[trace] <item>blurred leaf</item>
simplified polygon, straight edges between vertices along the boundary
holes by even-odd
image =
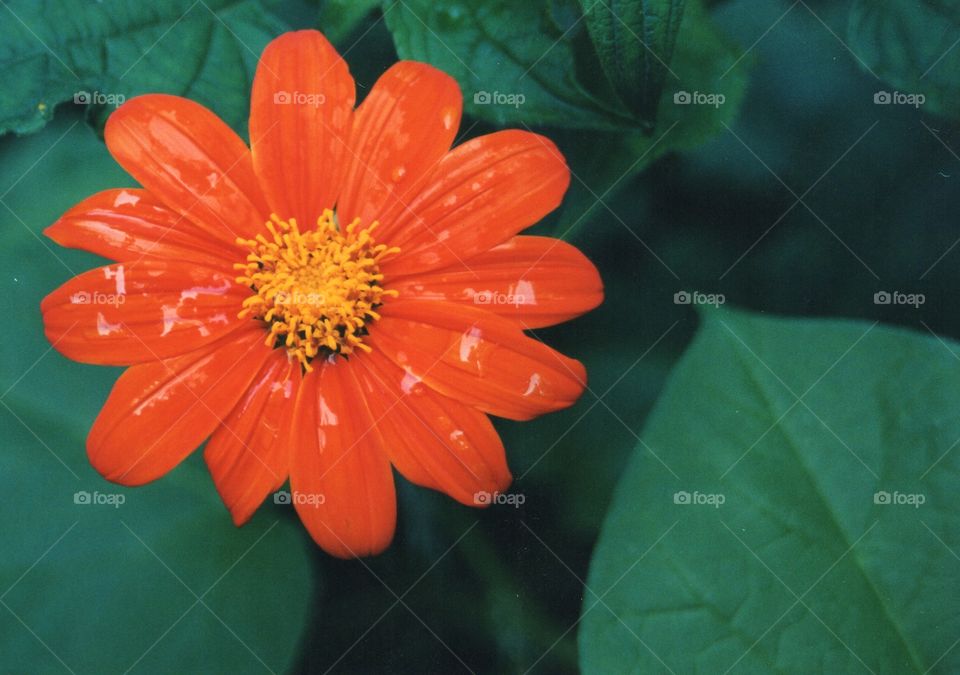
[[[92,119],[101,126],[108,112],[124,100],[149,91],[184,95],[211,107],[235,129],[245,134],[250,84],[259,55],[266,43],[284,30],[284,24],[255,0],[171,0],[161,3],[143,3],[132,0],[108,0],[104,2],[9,0],[0,12],[5,15],[0,26],[0,133],[11,131],[21,134],[37,131],[52,117],[54,107],[61,102],[91,106]]]
[[[380,4],[381,0],[323,0],[318,21],[318,27],[333,44],[341,44]]]
[[[297,522],[270,508],[242,529],[234,529],[198,456],[153,485],[129,490],[107,483],[89,467],[76,466],[76,478],[49,453],[27,427],[37,430],[54,452],[72,458],[82,454],[85,428],[47,423],[44,411],[23,408],[13,396],[0,411],[5,447],[0,462],[4,500],[5,536],[17,546],[7,546],[0,568],[5,608],[0,614],[0,651],[7,666],[29,664],[37,672],[55,672],[60,660],[75,672],[123,672],[135,666],[148,672],[254,672],[264,666],[277,673],[292,665],[308,611],[311,581],[306,539]]]
[[[231,672],[284,671],[292,666],[310,607],[313,582],[310,566],[312,544],[288,508],[267,504],[249,524],[237,530],[219,499],[199,453],[155,484],[129,490],[104,481],[87,463],[85,437],[119,370],[73,363],[52,350],[43,336],[39,300],[73,274],[99,264],[94,255],[59,248],[37,232],[80,198],[101,188],[130,183],[92,131],[81,122],[75,110],[32,137],[0,139],[0,258],[0,286],[11,321],[5,321],[0,349],[0,435],[4,440],[0,461],[0,513],[5,541],[0,572],[0,670],[64,672],[63,664],[75,672],[123,672],[138,663],[134,672]],[[75,504],[73,495],[86,491],[92,501],[124,503]]]
[[[960,7],[954,2],[927,0],[889,0],[883,3],[870,0],[856,0],[850,11],[848,37],[851,49],[873,73],[907,95],[921,94],[925,96],[925,107],[938,113],[956,118],[960,109],[960,50],[955,49],[957,37],[960,33]]]
[[[677,672],[721,671],[809,673],[910,672],[957,672],[960,655],[950,650],[960,629],[960,618],[953,610],[960,598],[955,581],[958,509],[955,491],[959,455],[948,453],[960,435],[960,346],[934,338],[859,322],[769,319],[736,312],[703,312],[704,326],[673,374],[618,489],[591,564],[580,636],[581,664],[587,674],[629,669],[657,673],[665,666]]]
[[[556,23],[550,0],[530,0],[522,3],[505,0],[490,0],[480,3],[463,0],[406,0],[397,4],[386,0],[384,4],[385,17],[401,58],[428,62],[455,77],[463,88],[466,109],[471,114],[499,125],[520,123],[564,127],[612,129],[632,126],[632,119],[619,102],[604,102],[578,83],[573,30],[565,31]]]
[[[683,12],[684,0],[580,0],[584,10],[587,26],[605,73],[619,96],[640,119],[652,126],[654,122],[662,89],[666,78]]]

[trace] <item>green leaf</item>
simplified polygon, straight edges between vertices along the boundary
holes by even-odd
[[[683,13],[684,0],[580,0],[583,7],[587,26],[604,71],[614,89],[632,112],[652,126],[672,56]]]
[[[255,0],[172,0],[161,3],[144,3],[133,0],[110,0],[103,2],[9,0],[0,11],[4,16],[0,26],[0,132],[31,133],[48,123],[56,104],[91,105],[91,117],[98,125],[121,101],[143,93],[158,92],[184,95],[210,107],[241,133],[245,132],[250,84],[260,52],[269,40],[284,30],[284,24]]]
[[[671,67],[673,74],[667,78],[657,117],[657,130],[638,145],[641,152],[649,150],[647,163],[669,150],[689,150],[701,145],[732,122],[736,116],[746,90],[750,62],[741,55],[741,50],[716,28],[702,0],[687,0]]]
[[[94,255],[58,248],[38,231],[81,198],[97,190],[129,183],[92,130],[75,113],[58,117],[48,128],[28,138],[0,138],[0,192],[4,192],[0,234],[0,265],[5,271],[0,286],[9,320],[0,329],[0,437],[4,438],[0,461],[0,511],[5,542],[0,560],[0,660],[5,668],[38,672],[94,672],[141,672],[284,672],[295,667],[300,637],[311,610],[312,578],[310,560],[314,547],[289,509],[268,502],[247,526],[235,529],[198,453],[167,476],[150,485],[129,490],[106,482],[89,465],[85,450],[86,434],[120,370],[74,363],[60,356],[45,340],[39,306],[41,299],[71,275],[99,264]],[[123,504],[76,504],[74,494],[88,492],[93,500]]]
[[[471,114],[499,125],[520,123],[564,127],[609,129],[633,126],[633,120],[619,102],[602,101],[578,82],[575,44],[576,26],[569,31],[558,25],[551,0],[532,0],[523,3],[497,0],[478,3],[467,0],[405,0],[398,3],[384,2],[385,18],[400,57],[428,62],[455,77],[463,88],[466,109]]]
[[[857,0],[851,9],[848,30],[848,39],[851,48],[866,68],[905,95],[923,95],[925,109],[956,118],[960,109],[960,50],[955,49],[957,36],[960,32],[960,9],[955,3],[931,0],[890,0],[881,3],[868,0]]]
[[[380,0],[324,0],[321,7],[318,26],[328,39],[335,44],[341,44],[360,24],[364,19],[380,6]]]
[[[951,649],[959,632],[958,549],[956,482],[960,455],[950,452],[960,436],[960,346],[925,335],[858,322],[762,318],[737,312],[703,311],[704,326],[671,377],[616,492],[592,560],[580,632],[581,664],[585,672],[716,672],[855,673],[958,672],[960,653]]]
[[[567,132],[554,135],[575,174],[556,223],[549,233],[568,239],[598,218],[612,221],[609,227],[618,227],[615,216],[603,206],[621,190],[633,184],[634,177],[659,158],[670,152],[692,150],[705,142],[734,121],[745,93],[749,65],[720,33],[699,0],[688,0],[667,85],[660,99],[656,128],[653,133]],[[700,103],[677,104],[673,96],[683,93],[722,96],[724,102],[712,105]]]

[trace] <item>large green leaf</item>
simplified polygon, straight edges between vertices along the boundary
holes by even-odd
[[[260,52],[268,41],[284,30],[284,25],[257,0],[170,0],[160,3],[146,3],[135,0],[112,0],[79,3],[68,0],[7,0],[0,13],[0,133],[11,131],[21,134],[36,131],[50,119],[57,103],[92,105],[97,123],[122,100],[148,91],[184,95],[212,108],[238,131],[245,131],[250,83]]]
[[[953,2],[930,0],[888,0],[881,2],[870,0],[857,0],[851,9],[848,35],[851,48],[867,68],[906,95],[921,95],[925,96],[924,106],[934,111],[956,118],[960,107],[960,50],[956,49],[957,38],[960,33],[960,6]]]
[[[683,12],[684,0],[579,0],[584,9],[587,25],[604,71],[619,96],[640,119],[653,124],[671,59]]]
[[[312,544],[288,508],[269,504],[245,528],[235,529],[198,454],[155,484],[130,490],[106,482],[88,465],[85,436],[120,369],[76,364],[63,358],[44,340],[39,302],[66,278],[99,263],[93,256],[42,242],[38,231],[84,195],[114,185],[130,184],[92,131],[74,114],[63,116],[31,138],[0,138],[0,262],[5,316],[0,343],[0,488],[4,543],[0,563],[0,670],[14,672],[103,672],[166,672],[279,672],[291,668],[310,609]],[[74,503],[75,493],[89,493],[91,501],[125,501],[119,505]]]
[[[643,440],[620,483],[591,564],[580,635],[581,665],[586,673],[631,672],[857,673],[958,672],[960,653],[951,649],[960,631],[958,573],[957,482],[960,455],[952,451],[960,435],[960,346],[931,337],[860,322],[773,319],[726,311],[703,312],[704,326],[676,369],[643,434]]]
[[[566,127],[613,128],[629,126],[632,119],[619,102],[606,103],[587,90],[577,79],[575,27],[558,25],[553,5],[549,0],[533,0],[521,3],[504,0],[490,0],[480,3],[463,0],[405,0],[397,3],[384,2],[385,19],[392,34],[400,57],[429,62],[455,77],[463,89],[466,107],[474,115],[498,124],[523,123]]]

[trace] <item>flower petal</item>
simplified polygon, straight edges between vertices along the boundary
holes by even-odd
[[[305,377],[299,392],[291,437],[290,485],[294,503],[300,517],[313,538],[325,551],[337,557],[348,558],[376,554],[385,549],[392,539],[396,521],[396,501],[394,481],[389,461],[372,430],[371,413],[350,370],[356,363],[341,359],[334,363],[324,363]]]
[[[375,430],[392,463],[411,482],[439,490],[462,503],[471,506],[485,506],[491,502],[478,497],[478,493],[492,493],[505,490],[511,481],[503,444],[488,417],[481,412],[437,393],[400,369],[379,352],[374,351],[357,360],[363,367],[354,369],[375,419]]]
[[[517,236],[505,243],[469,259],[465,266],[457,264],[445,269],[390,280],[390,288],[399,292],[404,299],[423,300],[437,300],[475,305],[515,321],[523,328],[537,328],[567,321],[599,305],[603,299],[603,285],[596,267],[575,247],[559,239],[535,236]]]
[[[87,439],[87,450],[92,466],[108,480],[130,486],[147,483],[167,473],[195,449],[232,410],[272,351],[263,344],[263,330],[252,327],[240,335],[228,337],[218,343],[176,358],[134,366],[126,370],[116,382]]]
[[[110,116],[105,128],[105,140],[112,155],[137,181],[174,211],[189,218],[212,237],[234,248],[237,236],[249,238],[261,231],[269,214],[253,173],[249,151],[242,139],[211,111],[197,103],[181,97],[159,94],[151,94],[130,99]]]
[[[136,261],[145,258],[191,261],[204,265],[232,269],[232,264],[240,259],[232,247],[227,248],[210,237],[190,220],[174,212],[144,189],[120,188],[99,192],[81,201],[45,230],[45,234],[62,246],[85,250],[116,261]]]
[[[146,259],[134,264],[121,263],[94,269],[72,278],[46,297],[41,304],[47,338],[58,351],[69,358],[82,362],[110,365],[126,365],[180,355],[208,344],[251,320],[237,318],[243,299],[251,292],[235,282],[233,274],[188,262]]]
[[[284,439],[285,431],[291,422],[296,395],[301,380],[299,362],[289,360],[283,350],[274,350],[239,402],[212,435],[205,448],[204,457],[220,495],[232,515],[235,524],[240,526],[250,518],[269,493],[278,489],[288,479],[289,455]]]
[[[455,79],[427,64],[410,61],[400,61],[387,70],[377,81],[356,112],[344,187],[338,201],[338,211],[342,222],[349,223],[357,216],[365,226],[376,220],[389,204],[408,198],[405,193],[429,170],[439,161],[450,148],[456,136],[462,112],[462,95]]]
[[[478,308],[443,302],[397,300],[386,304],[380,310],[382,318],[373,324],[366,340],[372,349],[378,349],[410,375],[413,381],[422,381],[438,392],[491,414],[512,419],[523,420],[570,406],[577,400],[586,385],[586,371],[580,363],[527,336],[514,322]]]
[[[457,147],[445,156],[423,180],[423,186],[410,200],[387,209],[380,217],[382,226],[377,232],[377,240],[402,250],[397,257],[384,263],[382,267],[384,274],[397,276],[427,271],[464,263],[471,257],[504,242],[525,228],[534,224],[559,205],[569,183],[569,171],[560,152],[549,139],[526,131],[507,130],[475,138]]]
[[[346,63],[322,34],[313,29],[284,33],[266,47],[260,58],[253,84],[249,125],[254,167],[272,211],[284,219],[295,218],[304,230],[313,227],[325,208],[333,208],[340,189],[353,117],[355,86]]]

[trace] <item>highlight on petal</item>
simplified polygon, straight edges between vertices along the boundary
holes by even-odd
[[[547,138],[525,131],[507,130],[472,139],[449,152],[423,179],[422,186],[412,198],[387,208],[380,217],[381,227],[377,233],[377,240],[402,249],[398,256],[384,264],[383,271],[389,277],[439,269],[457,264],[463,265],[472,257],[506,241],[522,230],[536,223],[559,205],[568,186],[570,174],[563,157],[554,144]]]
[[[294,217],[303,229],[312,227],[325,208],[332,208],[339,194],[353,121],[355,94],[354,82],[346,63],[322,34],[313,29],[284,33],[269,44],[261,55],[253,83],[249,127],[254,167],[272,212],[287,220]]]
[[[478,410],[439,394],[409,375],[375,350],[358,361],[358,367],[352,369],[374,416],[374,430],[394,466],[411,482],[441,491],[460,502],[470,506],[487,506],[490,502],[479,495],[505,491],[512,479],[508,468],[503,444],[488,417]]]
[[[235,249],[225,247],[207,234],[189,219],[175,212],[145,190],[132,188],[120,188],[102,191],[85,199],[70,209],[43,232],[62,246],[81,249],[117,261],[136,261],[146,258],[188,261],[229,270],[236,261]]]
[[[517,236],[505,243],[448,268],[390,280],[389,287],[398,291],[401,299],[456,302],[478,307],[516,321],[522,328],[537,328],[567,321],[598,306],[603,301],[603,285],[596,267],[575,247],[559,239],[535,236]]]
[[[366,225],[378,219],[383,211],[409,198],[408,193],[421,177],[436,165],[450,148],[456,136],[462,112],[462,95],[456,81],[448,75],[427,64],[410,61],[400,61],[389,68],[376,82],[356,112],[344,185],[338,201],[338,212],[343,223],[359,217]]]
[[[382,318],[370,329],[369,344],[373,350],[380,350],[410,376],[410,382],[421,381],[440,393],[494,415],[517,420],[524,420],[573,405],[586,386],[586,371],[580,363],[527,336],[514,322],[478,308],[444,302],[395,300],[381,307]]]
[[[205,448],[204,457],[219,493],[230,512],[236,525],[242,525],[252,516],[268,494],[278,489],[287,480],[289,465],[289,449],[285,442],[286,430],[291,423],[294,403],[301,379],[299,362],[289,360],[283,350],[272,350],[271,354],[239,402],[213,433]]]
[[[248,322],[237,317],[240,305],[250,292],[236,283],[232,273],[181,261],[145,259],[135,264],[120,263],[91,270],[72,278],[47,296],[41,303],[46,337],[61,354],[77,361],[108,365],[128,365],[180,355],[208,344]]]
[[[394,481],[390,463],[372,428],[371,412],[350,370],[356,363],[340,359],[336,363],[326,362],[305,378],[299,392],[289,444],[291,449],[290,482],[292,499],[301,519],[315,541],[328,553],[343,558],[371,555],[384,551],[392,539],[396,521],[396,501]]]
[[[167,473],[195,449],[232,410],[272,351],[263,345],[262,330],[252,329],[181,357],[132,366],[117,380],[87,439],[88,456],[94,468],[110,481],[130,486],[147,483]]]
[[[212,112],[200,104],[181,97],[159,94],[150,94],[130,99],[109,117],[104,133],[107,146],[113,156],[137,181],[174,211],[189,218],[212,237],[232,248],[238,236],[250,237],[261,231],[269,214],[253,172],[250,153],[243,140]]]

